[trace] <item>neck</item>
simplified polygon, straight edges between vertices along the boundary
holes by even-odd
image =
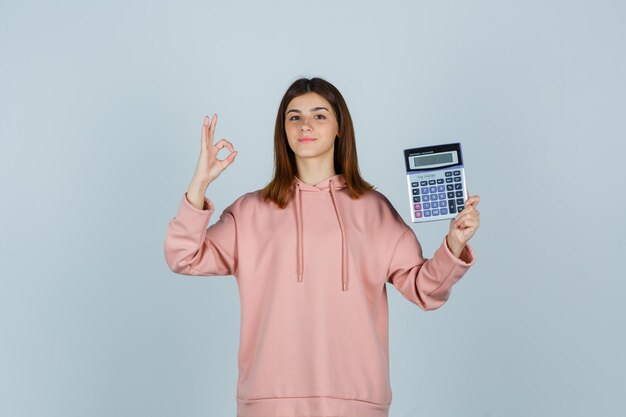
[[[296,158],[296,163],[298,171],[297,176],[300,180],[310,185],[314,185],[327,178],[336,175],[334,168],[334,164],[332,160],[328,160],[323,162]]]

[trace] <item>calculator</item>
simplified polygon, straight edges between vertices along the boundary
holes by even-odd
[[[462,210],[468,197],[460,142],[447,144],[413,148],[404,150],[412,223],[416,223],[452,219]]]

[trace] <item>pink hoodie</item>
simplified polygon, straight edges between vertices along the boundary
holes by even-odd
[[[206,228],[215,208],[206,197],[204,210],[198,210],[183,196],[176,217],[169,222],[164,247],[165,257],[172,272],[188,275],[235,275],[239,289],[241,312],[241,328],[238,360],[237,417],[382,417],[387,416],[392,398],[389,373],[387,283],[392,284],[404,297],[424,310],[437,309],[448,299],[452,285],[460,279],[474,261],[474,251],[467,245],[459,260],[450,252],[444,240],[431,259],[426,260],[414,233],[384,196],[374,189],[357,199],[350,198],[343,175],[337,174],[311,186],[294,177],[292,198],[285,209],[280,209],[271,201],[263,201],[260,190],[244,194],[225,209],[217,222]]]

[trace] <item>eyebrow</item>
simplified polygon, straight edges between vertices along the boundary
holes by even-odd
[[[325,107],[315,107],[310,109],[311,113],[312,112],[320,110],[324,110],[328,111],[329,110]],[[286,112],[286,114],[287,114],[291,112],[302,113],[300,110],[296,109],[291,109]]]

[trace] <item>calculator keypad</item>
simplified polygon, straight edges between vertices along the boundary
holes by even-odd
[[[429,218],[433,219],[440,216],[454,215],[464,209],[463,190],[463,182],[460,170],[456,169],[455,170],[443,171],[436,173],[440,178],[416,181],[411,182],[414,216],[416,219]]]

